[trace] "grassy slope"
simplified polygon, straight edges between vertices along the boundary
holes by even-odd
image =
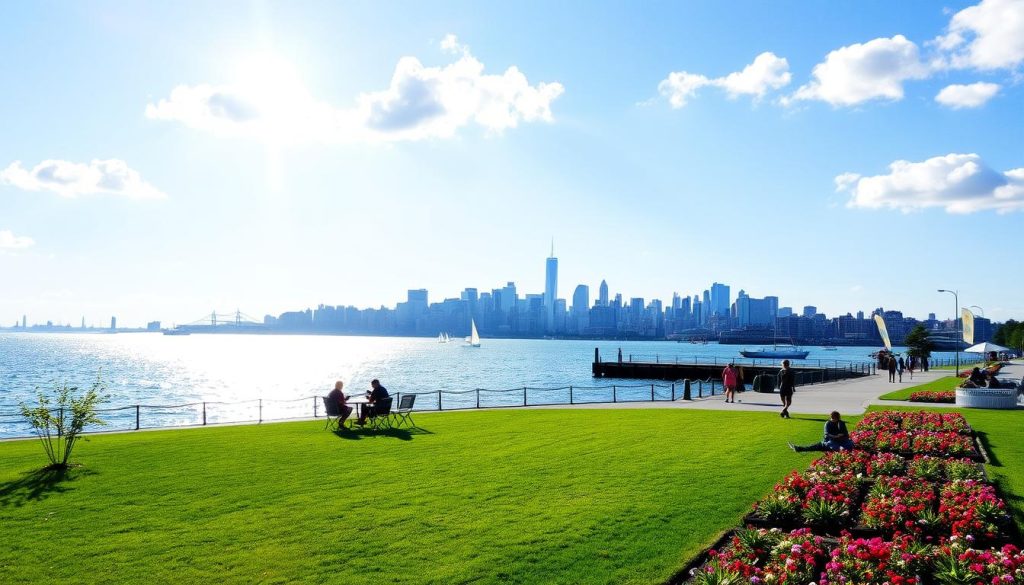
[[[49,581],[194,582],[495,583],[653,583],[662,582],[723,530],[736,524],[748,507],[791,469],[804,468],[812,456],[796,456],[782,446],[787,439],[802,442],[817,439],[824,417],[799,417],[785,422],[773,414],[638,409],[634,410],[498,411],[415,415],[430,434],[375,436],[331,434],[318,422],[198,429],[95,436],[77,447],[75,459],[86,463],[63,482],[49,485],[28,473],[42,463],[41,447],[33,442],[0,443],[0,524],[3,528],[0,569],[6,583]]]
[[[885,394],[879,397],[881,400],[897,400],[904,401],[909,400],[911,393],[921,391],[938,391],[953,390],[962,380],[953,376],[942,377],[931,382],[903,389]]]

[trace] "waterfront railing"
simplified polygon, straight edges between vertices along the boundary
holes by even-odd
[[[621,362],[690,365],[719,365],[724,366],[730,363],[741,366],[780,367],[781,360],[774,358],[721,357],[665,354],[637,354],[629,353],[622,356]],[[839,368],[878,363],[872,359],[854,360],[832,359],[804,359],[802,360],[791,360],[793,365],[803,367]],[[956,358],[929,358],[929,368],[952,366],[956,365]],[[959,365],[982,363],[983,357],[973,356],[960,356]],[[609,362],[618,360],[617,355],[609,359],[601,355],[601,362]]]
[[[403,394],[416,394],[415,411],[444,411],[542,406],[644,402],[669,402],[686,399],[699,399],[722,394],[724,390],[720,378],[672,381],[601,385],[568,385],[556,387],[520,387],[500,389],[435,390],[393,393],[396,405]],[[96,410],[107,425],[94,428],[93,432],[125,431],[293,420],[305,420],[325,417],[321,395],[286,400],[270,399],[253,399],[233,402],[217,401],[201,401],[166,405],[138,404],[103,408]],[[18,410],[17,405],[0,404],[0,437],[17,438],[33,436],[32,429]],[[857,368],[847,367],[827,368],[797,372],[796,385],[802,386],[863,376],[863,372]]]

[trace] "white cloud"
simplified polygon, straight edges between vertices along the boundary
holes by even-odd
[[[387,89],[361,94],[353,108],[339,108],[313,98],[294,75],[275,80],[272,71],[255,83],[235,85],[183,85],[174,89],[168,98],[146,105],[146,116],[153,119],[176,120],[188,126],[221,134],[258,138],[279,143],[316,141],[341,142],[413,140],[451,137],[461,128],[474,124],[492,132],[500,132],[526,122],[553,122],[551,105],[565,90],[558,82],[532,84],[517,67],[511,66],[501,74],[484,74],[484,67],[454,35],[446,35],[440,44],[443,51],[460,55],[456,61],[442,67],[427,67],[414,57],[400,58]]]
[[[890,38],[878,38],[862,44],[854,44],[831,51],[823,62],[816,65],[813,70],[814,80],[800,87],[785,103],[790,103],[795,100],[820,100],[835,106],[852,106],[874,99],[899,100],[903,98],[903,83],[908,80],[925,78],[929,72],[921,61],[917,45],[899,34]]]
[[[16,236],[11,230],[0,230],[0,250],[11,250],[24,249],[33,246],[35,243],[33,239],[25,236]]]
[[[60,160],[45,160],[29,170],[21,166],[21,161],[15,161],[0,173],[0,183],[5,183],[26,191],[50,191],[69,198],[93,194],[111,194],[130,198],[149,199],[166,197],[163,193],[142,179],[138,172],[128,167],[124,161],[116,159],[94,160],[88,164],[71,162]]]
[[[969,85],[962,85],[956,84],[945,87],[936,95],[935,100],[941,104],[954,109],[969,108],[974,108],[982,106],[998,93],[1000,86],[994,83],[977,82]]]
[[[715,79],[715,84],[725,89],[732,98],[741,95],[753,95],[761,99],[769,89],[778,89],[789,84],[791,80],[791,75],[788,69],[787,59],[778,57],[770,52],[764,52],[756,57],[754,61],[739,72],[732,73],[723,78]]]
[[[848,191],[851,197],[846,206],[875,209],[884,208],[897,209],[904,212],[936,207],[944,208],[947,212],[963,214],[992,209],[1001,213],[1024,210],[1024,167],[1001,173],[986,166],[977,154],[954,154],[929,159],[922,162],[896,161],[889,165],[889,174],[864,177],[849,172],[836,177],[837,191]]]
[[[732,99],[746,94],[760,99],[770,90],[778,89],[788,84],[791,79],[787,60],[768,51],[757,56],[752,63],[746,66],[742,71],[734,72],[720,78],[709,78],[703,75],[683,71],[670,73],[668,77],[659,83],[659,93],[667,98],[671,106],[677,109],[685,106],[689,99],[693,98],[699,89],[706,86],[723,88]]]
[[[659,83],[659,93],[667,97],[671,106],[676,109],[684,107],[700,88],[710,84],[710,80],[706,77],[702,75],[685,72],[671,72],[667,78]]]
[[[934,43],[945,54],[939,63],[943,66],[962,69],[973,68],[983,70],[1012,69],[1024,62],[1024,0],[984,0],[978,4],[957,12],[950,21],[947,34],[936,39]]]

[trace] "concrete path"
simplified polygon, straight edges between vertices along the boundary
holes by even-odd
[[[940,378],[953,375],[953,370],[931,370],[927,372],[915,372],[912,377],[905,372],[901,382],[889,383],[887,372],[861,378],[797,387],[790,410],[794,414],[822,414],[836,410],[845,415],[861,415],[871,404],[883,404],[893,406],[955,406],[898,401],[879,400],[878,397],[887,393],[930,382]],[[738,394],[736,403],[725,403],[723,395],[695,399],[690,401],[678,400],[674,402],[641,402],[588,404],[571,406],[557,405],[529,408],[689,408],[711,410],[737,410],[767,412],[780,412],[781,402],[778,394],[764,394],[748,391]],[[1024,361],[1017,360],[1002,369],[1000,379],[1018,381],[1024,376]]]

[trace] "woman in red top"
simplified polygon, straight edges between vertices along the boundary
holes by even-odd
[[[735,403],[735,392],[738,381],[738,374],[731,363],[723,370],[722,375],[723,385],[725,389],[725,402],[728,403],[730,402]]]

